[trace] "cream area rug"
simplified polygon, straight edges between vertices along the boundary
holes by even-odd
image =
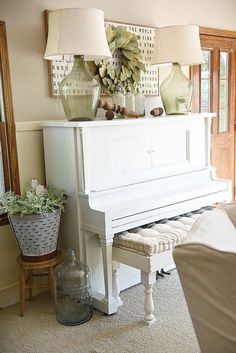
[[[199,353],[198,345],[176,270],[172,270],[171,275],[157,281],[154,288],[155,315],[158,322],[149,328],[142,323],[143,312],[142,308],[144,295],[142,285],[138,285],[122,292],[121,296],[124,304],[117,313],[110,316],[105,315],[95,309],[92,319],[87,323],[77,326],[63,326],[56,321],[52,302],[47,291],[33,298],[32,302],[26,301],[25,317],[19,317],[19,305],[14,305],[0,311],[0,353]]]

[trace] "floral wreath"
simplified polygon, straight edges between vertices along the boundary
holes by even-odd
[[[117,84],[121,84],[122,88],[126,88],[129,82],[133,86],[134,82],[139,82],[141,78],[141,71],[145,72],[146,71],[144,63],[141,60],[141,51],[138,46],[138,41],[139,37],[132,33],[126,30],[125,26],[120,26],[108,25],[106,32],[109,47],[112,54],[116,52],[118,59],[118,65],[114,67],[108,60],[102,60],[100,63],[92,61],[88,63],[90,70],[94,76],[101,85],[104,93],[111,95],[115,92]]]

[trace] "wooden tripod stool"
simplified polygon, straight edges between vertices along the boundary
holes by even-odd
[[[52,298],[55,304],[55,298],[56,294],[55,289],[55,281],[54,277],[53,268],[62,261],[62,254],[58,249],[56,257],[51,259],[38,262],[34,262],[24,261],[20,254],[17,258],[17,262],[19,263],[20,269],[20,316],[23,316],[24,314],[25,295],[26,289],[29,289],[29,299],[32,300],[32,290],[35,288],[49,288],[51,293]],[[48,284],[40,284],[34,283],[33,278],[36,277],[40,277],[43,276],[48,276]],[[45,273],[34,273],[33,270],[41,270],[42,268],[48,271]]]

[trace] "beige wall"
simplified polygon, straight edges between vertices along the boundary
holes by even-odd
[[[58,100],[49,97],[48,86],[47,65],[43,57],[45,46],[45,39],[43,13],[44,9],[54,9],[70,7],[96,7],[104,10],[106,19],[153,26],[158,26],[178,24],[197,24],[203,26],[232,30],[236,31],[235,15],[236,11],[236,0],[217,1],[213,0],[200,0],[196,1],[182,0],[129,0],[85,0],[0,0],[0,20],[6,21],[11,74],[11,78],[15,119],[18,122],[36,121],[63,118],[61,104]],[[21,186],[25,185],[31,177],[35,177],[44,183],[44,174],[42,140],[42,133],[35,124],[28,125],[18,124],[17,140],[20,172]],[[0,228],[0,307],[7,305],[17,300],[17,285],[18,272],[15,260],[17,249],[14,238],[8,225]],[[160,76],[163,77],[163,70]]]
[[[8,226],[2,226],[0,232],[0,308],[14,303],[17,301],[18,297],[17,285],[18,275],[18,268],[16,262],[16,257],[18,253],[18,249],[13,234]]]
[[[21,183],[21,187],[23,188],[27,186],[31,178],[36,177],[41,184],[45,184],[44,162],[43,149],[43,142],[42,131],[39,126],[39,123],[25,123],[21,122],[16,124],[16,134],[20,175]],[[18,299],[18,267],[16,261],[16,257],[19,252],[13,232],[11,230],[10,226],[2,226],[0,229],[0,308],[15,303]]]
[[[43,133],[40,127],[38,122],[34,123],[25,123],[21,122],[16,124],[16,132],[17,146],[19,167],[20,179],[21,188],[25,188],[29,184],[29,180],[33,178],[37,178],[40,184],[45,184],[44,154],[43,153]]]

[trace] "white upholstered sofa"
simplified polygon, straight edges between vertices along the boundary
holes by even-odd
[[[236,353],[236,232],[235,228],[236,222],[236,204],[227,204],[210,212],[206,212],[196,221],[187,237],[184,238],[175,248],[173,254],[176,265],[180,278],[199,345],[202,353]]]

